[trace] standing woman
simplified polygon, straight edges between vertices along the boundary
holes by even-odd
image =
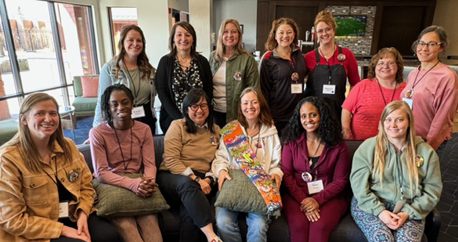
[[[363,80],[355,85],[349,93],[342,106],[342,114],[341,118],[343,135],[344,139],[363,140],[376,135],[378,131],[378,122],[382,111],[387,104],[394,100],[399,100],[401,91],[403,90],[406,84],[403,80],[403,59],[399,52],[393,47],[380,49],[377,54],[373,56],[369,64],[368,73],[368,78]]]
[[[131,116],[134,98],[132,93],[127,87],[122,84],[117,84],[107,87],[102,96],[102,115],[106,121],[90,130],[89,134],[92,159],[95,172],[94,175],[101,183],[122,187],[132,191],[137,195],[139,200],[150,196],[154,193],[157,186],[155,182],[156,178],[156,169],[154,155],[154,150],[153,137],[149,131],[149,127],[146,124],[132,120]],[[121,217],[112,218],[112,221],[120,232],[125,242],[162,242],[162,238],[156,214],[145,214],[141,216]],[[142,173],[143,177],[131,178],[124,175],[126,174],[136,174]]]
[[[310,72],[307,81],[306,96],[316,96],[326,98],[337,118],[341,118],[341,106],[345,98],[347,77],[351,87],[355,86],[360,80],[357,63],[353,53],[347,48],[339,46],[335,43],[335,33],[337,26],[335,20],[330,12],[323,10],[318,13],[315,19],[314,26],[316,31],[317,43],[319,43],[319,47],[307,53],[304,57],[308,72]]]
[[[242,48],[242,35],[240,26],[237,20],[233,19],[225,19],[221,24],[219,29],[216,50],[211,53],[209,60],[213,76],[213,102],[215,123],[222,127],[228,122],[237,119],[238,102],[239,96],[243,89],[250,86],[255,87],[259,87],[259,79],[257,62],[247,51]]]
[[[102,67],[99,79],[98,92],[98,98],[93,125],[94,127],[103,122],[101,107],[101,97],[107,87],[116,84],[123,84],[131,90],[134,96],[134,113],[133,118],[146,124],[150,127],[152,134],[155,134],[155,127],[156,119],[154,113],[154,104],[156,93],[154,85],[154,77],[155,71],[153,67],[150,63],[145,51],[146,47],[146,40],[142,30],[137,25],[127,25],[122,28],[118,45],[120,53]]]
[[[160,114],[160,126],[165,135],[172,121],[183,118],[183,113],[181,112],[183,100],[191,88],[202,88],[211,101],[213,88],[212,81],[212,76],[209,64],[206,58],[199,54],[196,50],[197,40],[196,33],[192,25],[187,22],[182,21],[175,24],[172,28],[169,40],[169,47],[170,53],[162,57],[159,63],[156,75],[156,88],[159,94],[159,98],[162,104]]]
[[[0,147],[0,188],[1,206],[0,229],[0,241],[16,242],[29,241],[81,242],[85,241],[100,242],[118,242],[123,241],[112,225],[92,212],[93,198],[95,192],[91,185],[92,176],[83,156],[70,139],[64,138],[56,100],[50,95],[43,93],[34,93],[27,96],[20,107],[19,120],[19,131],[11,140]]]
[[[218,175],[218,187],[221,191],[223,182],[232,179],[228,172],[229,169],[244,170],[248,169],[250,174],[265,174],[269,175],[261,185],[272,184],[279,190],[283,174],[280,168],[281,148],[281,144],[275,127],[272,123],[272,119],[266,101],[258,89],[247,87],[241,94],[238,112],[238,118],[225,126],[222,130],[222,134],[221,143],[217,151],[215,159],[212,164],[212,171]],[[216,216],[218,232],[224,241],[238,242],[242,242],[242,238],[238,224],[238,219],[239,211],[235,211],[227,208],[220,207],[216,207]],[[268,220],[268,216],[259,213],[249,212],[246,217],[246,221],[248,228],[246,239],[251,242],[267,242]],[[244,153],[249,154],[252,159],[258,160],[262,169],[257,169],[253,166],[246,167],[249,161],[242,159]],[[243,186],[239,189],[246,189]],[[282,207],[276,207],[280,210]],[[240,140],[236,142],[232,141]]]
[[[415,52],[421,64],[418,68],[410,72],[407,78],[407,84],[400,97],[410,105],[413,114],[416,120],[415,125],[415,131],[420,136],[438,152],[445,147],[446,140],[450,139],[452,130],[453,121],[458,105],[458,78],[456,72],[441,62],[438,57],[440,53],[443,53],[448,44],[447,35],[443,27],[435,26],[430,26],[423,30],[419,35],[418,40],[414,42],[412,48]]]
[[[213,212],[206,195],[213,193],[216,178],[211,171],[211,163],[214,159],[219,140],[219,133],[220,129],[213,121],[211,101],[202,89],[191,89],[183,100],[183,105],[182,110],[184,118],[172,121],[171,125],[164,137],[164,148],[163,161],[157,176],[158,183],[161,184],[161,191],[169,204],[177,206],[180,206],[180,218],[181,222],[180,231],[180,242],[200,242],[206,240],[209,242],[222,242],[215,233],[212,226],[213,218]]]
[[[409,107],[405,102],[398,100],[388,104],[382,112],[379,124],[379,131],[377,135],[364,141],[356,151],[353,160],[350,181],[354,196],[351,203],[351,213],[354,220],[369,241],[408,241],[417,242],[421,241],[425,224],[425,218],[435,207],[439,200],[442,189],[441,175],[438,157],[433,149],[419,137],[415,136],[414,123],[414,118]]]
[[[328,103],[321,98],[311,96],[300,101],[295,108],[293,115],[284,131],[283,139],[285,142],[283,147],[281,168],[284,174],[283,183],[287,189],[283,196],[284,210],[288,225],[292,242],[327,242],[331,232],[337,225],[340,219],[349,207],[343,195],[343,191],[348,182],[351,164],[347,147],[342,138],[341,130],[338,119],[333,115]]]
[[[273,21],[268,39],[265,44],[267,51],[263,56],[261,62],[260,75],[261,89],[265,98],[268,102],[276,128],[280,134],[292,115],[295,106],[304,96],[304,79],[307,72],[302,54],[300,50],[296,45],[298,38],[299,30],[296,23],[291,18],[281,18]]]

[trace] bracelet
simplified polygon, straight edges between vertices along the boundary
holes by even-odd
[[[196,176],[193,180],[198,183],[199,183],[199,182],[201,178],[198,176]]]

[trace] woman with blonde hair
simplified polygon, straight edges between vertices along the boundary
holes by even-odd
[[[237,105],[239,96],[243,89],[249,86],[259,87],[259,79],[257,62],[254,59],[242,46],[242,34],[240,26],[237,20],[229,18],[222,22],[219,29],[216,50],[211,53],[209,60],[213,76],[213,100],[215,123],[222,127],[228,122],[237,118]]]
[[[134,95],[134,108],[139,115],[132,116],[133,118],[146,124],[150,127],[152,134],[155,134],[155,124],[157,120],[153,111],[156,92],[154,85],[154,81],[155,69],[150,63],[145,51],[146,47],[146,40],[140,27],[133,25],[126,25],[121,29],[120,38],[118,44],[119,54],[114,57],[102,67],[99,79],[98,90],[98,98],[93,125],[94,127],[103,122],[101,106],[101,97],[107,87],[116,84],[123,84],[129,88]]]
[[[318,13],[315,19],[314,25],[318,47],[304,55],[304,58],[309,74],[307,82],[306,96],[316,96],[326,98],[338,119],[341,117],[341,106],[345,98],[347,77],[351,87],[355,86],[360,80],[357,62],[352,52],[347,48],[339,46],[335,43],[335,34],[337,25],[331,13],[327,10],[323,10]]]
[[[344,102],[342,106],[342,113],[341,118],[343,135],[344,139],[364,140],[377,134],[377,127],[381,112],[386,105],[392,101],[400,99],[400,94],[406,85],[403,81],[403,60],[401,54],[393,47],[379,49],[377,54],[373,56],[369,64],[368,73],[368,78],[363,80],[355,85],[351,90]]]
[[[433,210],[439,200],[442,189],[442,184],[438,158],[433,148],[420,137],[415,135],[413,115],[407,103],[398,100],[390,103],[383,110],[379,123],[379,131],[377,136],[368,139],[355,151],[350,178],[351,185],[354,195],[351,206],[351,213],[355,221],[369,241],[410,241],[421,241],[424,229],[426,215]]]
[[[104,242],[117,242],[122,240],[112,225],[92,212],[93,198],[95,192],[91,185],[92,176],[83,156],[71,140],[64,138],[58,110],[58,103],[53,97],[45,93],[32,93],[25,98],[19,110],[19,131],[11,140],[0,147],[0,193],[1,201],[0,234],[0,241],[16,242],[27,241],[79,242],[83,241]]]
[[[262,57],[260,71],[260,75],[261,89],[272,113],[272,117],[275,125],[280,135],[283,129],[292,115],[294,109],[296,105],[304,96],[304,79],[307,72],[302,54],[299,47],[296,45],[298,40],[299,29],[296,23],[291,18],[280,18],[273,21],[268,39],[265,44],[267,51]]]

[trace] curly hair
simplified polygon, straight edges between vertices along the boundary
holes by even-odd
[[[320,117],[320,122],[317,130],[317,134],[321,140],[323,142],[327,145],[333,145],[337,144],[342,141],[342,129],[339,121],[332,110],[328,103],[321,97],[310,96],[303,99],[297,104],[295,108],[292,116],[288,122],[287,126],[283,129],[282,142],[290,141],[294,141],[298,137],[304,132],[306,132],[302,125],[301,121],[301,117],[300,110],[303,104],[307,102],[315,106],[318,110]]]
[[[138,32],[141,36],[143,44],[143,48],[137,58],[137,65],[143,79],[150,79],[155,73],[155,69],[150,63],[145,51],[146,47],[146,40],[143,32],[139,26],[135,25],[126,25],[122,27],[120,35],[120,39],[118,43],[119,54],[113,57],[113,59],[116,59],[115,70],[114,75],[117,79],[120,68],[119,62],[122,61],[127,51],[124,48],[124,42],[126,38],[129,31],[133,30]]]
[[[122,84],[115,84],[106,88],[104,92],[101,97],[101,106],[102,116],[107,123],[111,126],[113,125],[113,117],[110,110],[110,101],[111,93],[114,91],[123,91],[129,99],[130,100],[132,105],[133,105],[134,99],[133,95],[130,89],[124,85]]]
[[[375,69],[379,60],[390,56],[391,54],[395,60],[397,67],[397,71],[395,77],[396,83],[400,83],[403,82],[403,72],[404,68],[403,63],[403,59],[400,53],[393,47],[387,47],[380,49],[377,54],[372,57],[370,62],[369,64],[367,77],[370,78],[374,78],[376,77],[375,73]]]

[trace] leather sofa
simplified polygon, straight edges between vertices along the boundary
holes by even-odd
[[[336,228],[331,234],[329,241],[344,242],[367,241],[362,233],[355,223],[349,212],[341,219],[341,220]],[[163,241],[168,242],[166,241],[174,242],[179,241],[180,220],[178,207],[172,207],[169,210],[161,212],[158,217],[161,231],[163,236]],[[289,242],[290,240],[289,231],[285,217],[283,215],[278,218],[273,220],[269,227],[267,235],[268,238],[268,242]],[[439,212],[435,209],[430,213],[426,219],[426,226],[422,241],[425,242],[436,242],[440,228],[441,222],[441,218]],[[156,166],[159,167],[162,160],[162,156],[164,148],[163,140],[163,136],[154,136],[154,148],[155,152]],[[89,167],[93,172],[90,149],[89,145],[79,145],[78,147],[80,151],[84,156]],[[353,154],[361,143],[361,141],[347,141],[347,144],[350,154],[351,159]],[[239,223],[242,235],[246,233],[246,224],[244,221],[244,216],[242,213],[239,217]],[[347,199],[350,200],[352,195],[350,187],[349,185],[345,191]]]

